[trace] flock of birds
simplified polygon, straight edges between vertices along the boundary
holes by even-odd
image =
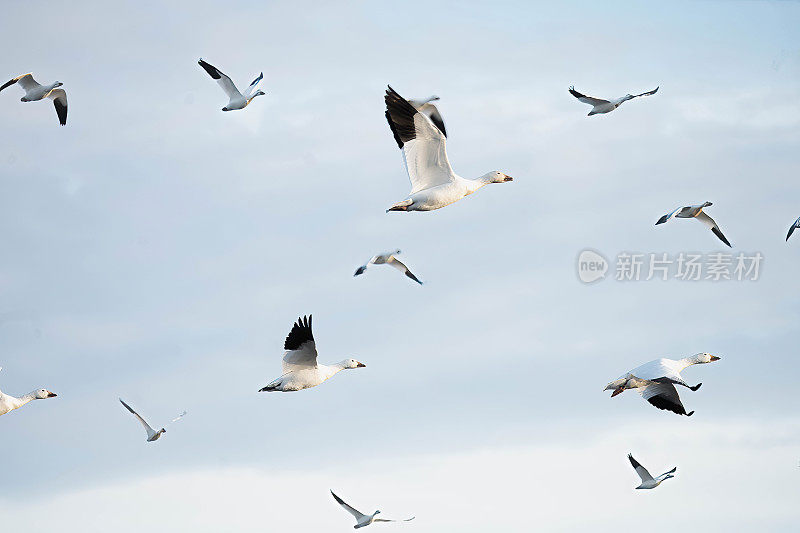
[[[388,211],[429,211],[442,208],[467,196],[488,184],[512,182],[512,177],[494,170],[475,179],[466,179],[454,173],[447,156],[446,143],[447,134],[442,117],[434,102],[440,99],[436,96],[418,100],[406,99],[389,86],[385,94],[386,118],[396,143],[402,151],[405,165],[411,184],[411,191],[407,197],[389,207]],[[629,371],[607,385],[605,390],[611,390],[614,397],[629,389],[637,390],[653,407],[680,415],[692,416],[694,411],[687,412],[678,394],[677,385],[696,392],[702,384],[691,386],[680,375],[689,366],[717,361],[721,358],[705,352],[677,360],[665,359],[653,360]],[[285,340],[281,375],[258,392],[290,392],[316,387],[343,370],[360,368],[366,365],[351,358],[329,365],[320,363],[312,330],[311,315],[296,320]],[[60,82],[43,85],[35,81],[32,74],[25,74],[12,79],[1,86],[0,91],[18,83],[25,91],[23,102],[38,101],[47,98],[53,101],[60,124],[65,126],[67,117],[67,96]],[[266,94],[257,87],[263,79],[263,72],[243,92],[239,91],[231,78],[201,58],[198,63],[221,87],[229,99],[222,111],[243,110],[257,97]],[[655,224],[662,224],[673,218],[693,218],[703,223],[727,246],[732,246],[714,220],[703,211],[711,202],[696,205],[680,207],[661,217]],[[607,100],[587,96],[570,87],[569,92],[580,101],[593,107],[588,116],[612,112],[629,99],[656,94],[658,88],[644,93]],[[19,408],[34,400],[53,398],[56,394],[46,389],[39,389],[19,397],[0,392],[0,416]],[[356,270],[354,276],[363,275],[370,265],[390,265],[418,284],[423,284],[397,257],[401,250],[376,255]],[[629,454],[630,463],[643,482],[636,489],[653,489],[675,474],[676,468],[654,478]],[[380,511],[367,515],[356,510],[331,491],[332,498],[356,519],[356,529],[378,522],[393,522],[377,517]],[[121,404],[145,427],[147,442],[154,442],[167,432],[165,428],[155,430],[130,406],[121,399]],[[800,225],[799,217],[789,228],[786,241]],[[177,422],[187,414],[185,410],[171,422]]]

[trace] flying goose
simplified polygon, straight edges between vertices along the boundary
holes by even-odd
[[[637,389],[645,400],[658,409],[667,410],[680,415],[692,416],[694,411],[687,413],[681,401],[675,385],[680,385],[688,388],[693,391],[697,391],[703,383],[692,386],[685,382],[681,376],[681,371],[689,366],[696,364],[704,364],[719,360],[720,357],[705,353],[699,353],[693,356],[676,360],[662,358],[648,362],[628,372],[616,380],[608,384],[604,390],[613,390],[611,397],[616,396],[628,389]]]
[[[166,428],[161,428],[160,430],[156,431],[135,411],[126,403],[120,398],[119,400],[126,409],[135,416],[144,427],[147,433],[147,442],[153,442],[159,439],[162,434],[166,433]],[[186,413],[184,410],[179,416],[172,421],[173,422],[181,419]]]
[[[52,100],[59,119],[60,125],[65,126],[67,118],[67,98],[65,90],[59,88],[64,84],[57,81],[48,85],[42,85],[35,81],[31,72],[12,79],[0,86],[0,91],[8,87],[17,83],[25,90],[26,94],[21,99],[22,102],[38,101],[47,98]]]
[[[340,371],[346,369],[365,367],[366,365],[353,359],[347,359],[332,365],[322,365],[317,362],[317,352],[312,332],[312,316],[300,317],[293,326],[284,343],[285,352],[282,361],[283,375],[258,391],[261,392],[288,392],[301,390],[319,385]]]
[[[395,250],[395,251],[377,255],[371,258],[365,265],[361,266],[355,271],[354,276],[360,275],[364,273],[369,265],[376,264],[387,264],[401,271],[408,277],[420,284],[422,283],[408,268],[408,267],[396,258],[395,255],[400,254],[401,250]]]
[[[406,199],[391,206],[387,211],[430,211],[444,207],[461,199],[488,184],[510,182],[512,178],[498,171],[491,172],[475,179],[464,179],[454,173],[447,157],[445,134],[426,116],[389,86],[385,95],[386,111],[385,115],[398,146],[403,152],[406,169],[412,185],[412,190]]]
[[[200,57],[198,63],[220,86],[229,98],[229,102],[226,106],[222,108],[222,111],[230,111],[244,109],[255,97],[266,94],[262,90],[255,91],[256,87],[263,78],[263,72],[252,82],[244,94],[240,92],[230,78],[215,67],[206,62]]]
[[[677,471],[676,467],[669,471],[654,478],[652,476],[640,463],[633,458],[632,454],[628,454],[628,457],[634,469],[641,479],[642,483],[635,489],[652,489],[656,487],[665,480],[676,476],[672,475]]]
[[[790,227],[787,234],[786,238],[786,242],[788,239],[792,234],[796,228],[800,228],[800,218],[798,218]]]
[[[331,490],[330,492],[335,500],[348,512],[355,517],[357,523],[354,527],[354,529],[365,527],[375,522],[397,522],[402,521],[407,522],[412,520],[416,517],[400,520],[393,520],[377,518],[376,517],[381,511],[377,510],[371,515],[366,515],[360,512],[345,502]]]
[[[20,397],[16,397],[3,393],[0,389],[0,416],[4,415],[11,411],[20,408],[33,400],[50,398],[58,396],[56,394],[45,389],[39,389],[31,392]]]
[[[592,110],[588,114],[589,117],[596,114],[603,114],[608,113],[618,108],[624,102],[631,99],[643,96],[647,96],[657,93],[659,86],[654,90],[635,95],[627,94],[624,96],[616,99],[610,100],[601,99],[587,96],[576,91],[572,85],[568,91],[576,98],[583,103],[593,106]]]
[[[428,98],[420,100],[411,99],[407,101],[418,111],[428,117],[431,121],[442,133],[446,138],[447,135],[442,116],[435,105],[431,103],[440,99],[438,96],[434,95]]]
[[[702,209],[714,205],[710,202],[706,202],[702,204],[682,207],[677,208],[671,212],[661,217],[656,223],[656,225],[662,224],[673,218],[694,218],[710,228],[713,233],[724,243],[731,248],[731,245],[720,229],[716,222],[708,215]]]

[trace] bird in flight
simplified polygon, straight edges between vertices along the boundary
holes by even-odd
[[[138,419],[145,429],[147,436],[147,442],[153,442],[159,439],[162,434],[166,433],[166,429],[162,427],[160,430],[156,431],[133,409],[125,402],[120,398],[119,400],[124,407]],[[177,418],[173,419],[173,422],[181,419],[186,413],[184,410]]]
[[[342,370],[365,367],[366,365],[351,358],[332,365],[325,365],[317,363],[317,353],[315,341],[312,332],[312,316],[298,318],[292,328],[284,343],[285,352],[282,361],[283,375],[262,388],[258,392],[288,392],[297,391],[317,386]]]
[[[653,90],[635,95],[627,94],[619,98],[608,100],[587,96],[577,91],[571,86],[568,91],[576,98],[583,103],[593,106],[592,110],[587,114],[589,116],[608,113],[615,110],[624,102],[638,97],[652,95],[656,93],[659,87]]]
[[[402,521],[407,522],[412,520],[416,517],[400,520],[393,520],[378,518],[375,517],[382,511],[377,510],[371,515],[366,515],[360,512],[345,502],[331,490],[332,497],[339,503],[339,505],[356,518],[357,523],[354,527],[354,529],[365,527],[373,523],[382,522],[398,522]]]
[[[425,113],[420,111],[389,86],[385,95],[386,110],[385,115],[398,147],[402,150],[407,172],[411,181],[412,189],[407,198],[391,206],[387,211],[429,211],[442,208],[467,196],[484,186],[493,183],[503,183],[513,181],[511,177],[498,171],[493,171],[475,179],[465,179],[455,174],[450,164],[446,150],[446,137],[443,122],[440,129]]]
[[[252,82],[244,94],[240,92],[230,78],[212,65],[200,58],[198,63],[220,86],[229,98],[229,102],[226,106],[222,108],[222,111],[230,111],[243,109],[249,105],[255,97],[266,94],[260,90],[256,90],[257,86],[263,78],[263,72]]]
[[[628,454],[628,457],[634,469],[641,479],[642,483],[635,489],[652,489],[661,484],[664,480],[675,477],[673,474],[677,471],[676,467],[665,473],[655,478],[637,461],[633,458],[632,454]]]
[[[12,79],[0,86],[0,91],[10,86],[18,83],[25,91],[25,95],[21,99],[22,102],[28,102],[37,101],[47,98],[52,99],[61,126],[66,125],[67,117],[67,98],[65,90],[59,88],[64,84],[57,81],[47,85],[40,85],[33,77],[31,72]]]
[[[663,224],[672,218],[694,218],[705,225],[725,244],[731,248],[731,245],[727,238],[724,236],[716,222],[708,215],[702,209],[714,205],[710,202],[706,202],[701,204],[676,208],[676,209],[669,213],[664,215],[657,221],[655,225]]]
[[[404,273],[406,276],[420,284],[422,283],[408,268],[405,264],[398,260],[395,256],[401,253],[400,249],[395,251],[377,255],[372,257],[367,263],[361,266],[355,271],[354,276],[358,276],[364,273],[367,269],[369,265],[374,265],[387,264]]]
[[[648,362],[628,372],[616,380],[608,384],[604,390],[613,390],[611,397],[616,396],[629,389],[635,389],[639,391],[643,398],[656,408],[673,412],[680,415],[692,416],[695,411],[686,412],[675,386],[681,385],[695,392],[701,387],[702,383],[692,386],[685,382],[681,375],[681,371],[689,366],[696,364],[703,364],[718,361],[720,357],[705,353],[699,353],[690,357],[674,360],[662,358]]]

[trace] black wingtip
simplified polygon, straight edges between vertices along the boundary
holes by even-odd
[[[664,215],[654,224],[657,225],[662,224],[668,221],[669,215]]]
[[[312,330],[312,316],[310,314],[304,317],[299,317],[297,321],[294,324],[290,332],[285,339],[284,348],[286,350],[296,350],[300,348],[300,346],[309,341],[314,341]]]
[[[215,67],[206,62],[201,58],[198,63],[213,79],[217,80],[221,78],[220,74]]]
[[[692,392],[697,391],[702,385],[702,383],[700,383],[693,387],[689,387]]]
[[[366,268],[365,266],[361,266],[355,271],[354,276],[354,277],[362,274],[365,272]]]
[[[692,411],[686,414],[687,418],[688,417],[692,416],[695,412],[696,411]]]
[[[421,285],[423,284],[414,274],[409,271],[406,271],[405,275],[415,281]]]
[[[569,91],[573,96],[577,98],[586,97],[586,96],[579,92],[574,89],[574,86],[570,86]]]
[[[732,248],[732,246],[727,239],[722,233],[720,230],[715,227],[716,228],[712,228],[712,232],[724,243],[728,246]]]

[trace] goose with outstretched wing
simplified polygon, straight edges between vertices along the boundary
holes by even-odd
[[[256,96],[266,95],[262,90],[255,90],[263,78],[263,72],[252,82],[244,94],[240,92],[229,76],[228,76],[212,65],[200,58],[198,63],[220,86],[229,98],[229,102],[226,106],[222,108],[222,111],[230,111],[243,109],[249,105]]]
[[[587,114],[589,116],[608,113],[615,110],[624,102],[639,97],[653,95],[658,91],[659,87],[653,90],[634,95],[628,94],[619,98],[609,100],[592,97],[583,94],[575,90],[574,86],[569,86],[569,93],[581,102],[592,106],[592,110]]]
[[[450,164],[446,150],[446,137],[443,124],[440,130],[427,115],[416,108],[389,86],[385,95],[386,110],[385,115],[397,145],[402,150],[406,169],[411,182],[412,188],[407,198],[391,206],[387,211],[431,211],[447,206],[471,194],[487,184],[509,182],[514,179],[498,171],[490,172],[476,179],[465,179],[455,174]]]
[[[382,512],[378,509],[372,515],[365,515],[348,504],[344,501],[331,490],[331,494],[338,504],[355,518],[357,523],[354,527],[355,530],[377,522],[396,522],[405,521],[405,522],[413,520],[416,517],[400,520],[394,520],[379,518],[376,516]]]

